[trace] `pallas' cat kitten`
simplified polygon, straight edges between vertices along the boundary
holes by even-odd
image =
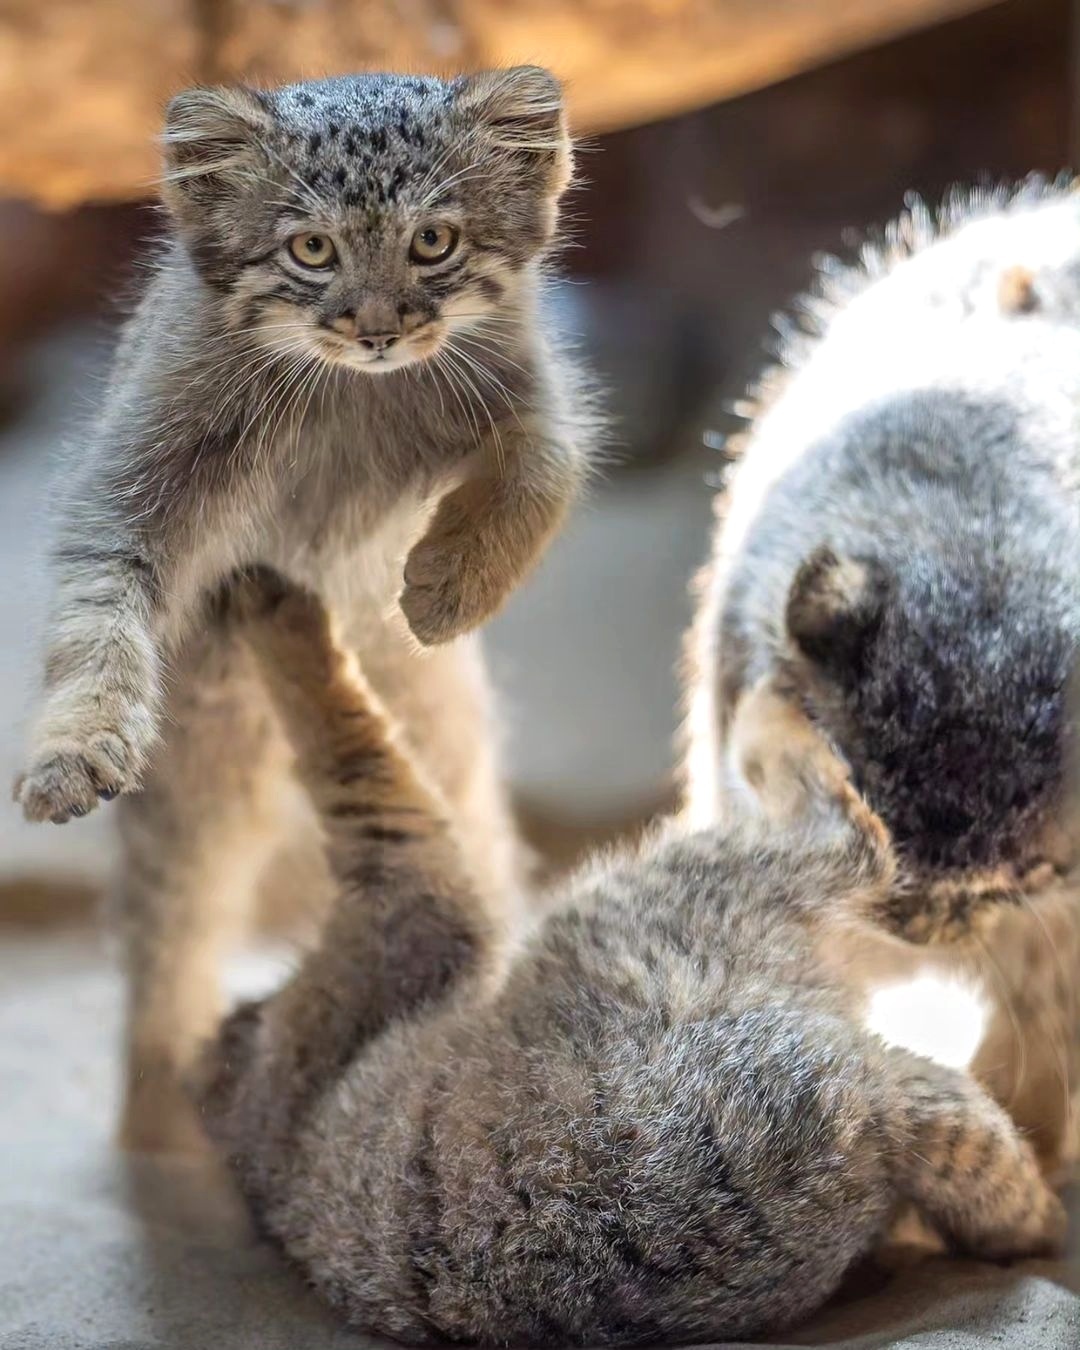
[[[534,563],[561,522],[582,481],[591,426],[573,366],[545,331],[539,309],[543,263],[554,239],[558,201],[570,178],[571,154],[558,83],[543,69],[517,68],[451,80],[375,75],[301,84],[269,92],[240,88],[195,89],[175,97],[167,113],[165,199],[175,231],[121,343],[98,423],[70,457],[54,557],[55,593],[45,660],[45,696],[18,794],[28,819],[60,822],[89,812],[99,799],[144,789],[124,804],[123,907],[130,923],[133,991],[127,1138],[144,1146],[182,1142],[175,1077],[215,1018],[217,953],[279,831],[273,818],[288,755],[238,649],[195,624],[199,598],[238,562],[276,562],[332,598],[369,673],[407,728],[433,781],[454,805],[475,869],[513,891],[513,848],[493,761],[483,672],[469,643],[423,653],[395,612],[397,599],[419,644],[443,644],[486,620]]]
[[[862,927],[888,889],[894,862],[887,836],[800,712],[767,687],[741,707],[734,749],[759,785],[765,815],[690,834],[668,825],[634,848],[599,858],[559,889],[542,921],[507,953],[503,906],[470,876],[442,810],[401,752],[359,671],[336,643],[318,600],[264,575],[231,597],[296,749],[300,774],[321,817],[337,897],[320,940],[277,994],[234,1012],[206,1057],[200,1094],[206,1124],[226,1155],[262,1229],[280,1242],[320,1292],[357,1326],[407,1340],[552,1346],[734,1340],[791,1324],[824,1302],[853,1260],[873,1249],[899,1200],[913,1201],[959,1249],[994,1258],[1050,1250],[1062,1236],[1064,1214],[1007,1114],[967,1075],[883,1044],[851,1018],[845,981],[831,979],[815,948],[830,930]]]
[[[787,342],[725,494],[692,646],[690,811],[700,824],[755,790],[730,755],[731,728],[760,680],[778,679],[851,772],[853,782],[896,841],[901,867],[879,918],[903,943],[833,941],[834,957],[868,989],[925,969],[975,985],[989,1015],[972,1068],[1031,1134],[1048,1168],[1056,1170],[1076,1147],[1075,1095],[1080,1085],[1080,908],[1066,790],[1072,711],[1069,698],[1080,636],[1080,197],[1065,187],[1033,182],[1014,192],[956,198],[938,222],[917,204],[890,228],[885,248],[867,247],[859,268],[830,267],[805,313],[810,331]]]

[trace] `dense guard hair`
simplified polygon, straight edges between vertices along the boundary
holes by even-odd
[[[355,666],[334,643],[327,615],[315,599],[264,573],[242,579],[225,603],[256,659],[296,751],[299,771],[322,822],[337,898],[321,940],[281,991],[230,1016],[201,1066],[201,1112],[261,1225],[345,1319],[362,1330],[414,1343],[459,1342],[511,1346],[724,1342],[779,1330],[812,1313],[883,1234],[898,1202],[912,1201],[956,1249],[997,1258],[1055,1246],[1064,1214],[1007,1115],[967,1076],[882,1044],[855,1024],[842,981],[830,981],[816,949],[832,928],[861,927],[893,875],[890,841],[808,725],[768,686],[757,690],[746,735],[766,817],[690,834],[669,823],[636,849],[598,859],[560,889],[542,923],[508,954],[499,900],[472,883],[441,810],[416,775]],[[787,770],[791,745],[805,745],[796,793]]]
[[[469,819],[479,867],[508,876],[508,822],[487,737],[487,695],[475,651],[450,641],[479,627],[529,573],[564,520],[587,476],[597,425],[577,357],[551,330],[543,286],[573,159],[559,84],[546,70],[525,66],[444,80],[387,74],[346,77],[265,90],[236,87],[186,90],[168,104],[163,193],[173,231],[119,348],[99,419],[65,462],[54,559],[55,593],[44,663],[44,700],[17,795],[29,820],[63,822],[114,796],[144,789],[123,812],[128,846],[123,907],[133,921],[137,998],[132,1035],[138,1046],[132,1084],[159,1126],[179,1111],[173,1069],[213,1021],[211,955],[225,935],[215,913],[244,907],[212,894],[249,892],[275,828],[255,827],[288,760],[244,658],[201,622],[203,600],[238,563],[277,562],[329,595],[409,731],[429,748],[432,777]],[[130,1134],[140,1144],[154,1143],[156,1128]]]
[[[1068,1148],[1080,1052],[1076,986],[1080,981],[1080,900],[1068,875],[1076,850],[1065,818],[1072,721],[1069,697],[1080,640],[1080,203],[1067,182],[1031,181],[1014,190],[952,197],[938,219],[917,201],[847,270],[828,263],[819,288],[781,338],[781,362],[764,380],[762,401],[724,498],[691,646],[689,807],[699,823],[713,818],[752,787],[731,742],[740,704],[763,679],[776,677],[850,773],[855,786],[894,837],[900,868],[880,923],[906,941],[959,945],[936,959],[978,981],[995,1012],[975,1065],[1055,1160]],[[866,980],[905,959],[837,949]]]

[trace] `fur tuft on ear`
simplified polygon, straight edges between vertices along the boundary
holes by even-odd
[[[505,150],[541,157],[550,163],[550,189],[559,194],[568,186],[572,171],[572,152],[560,82],[549,70],[534,66],[519,66],[507,69],[483,71],[460,79],[457,105],[487,129],[494,145]]]
[[[176,95],[168,105],[162,138],[165,160],[163,195],[173,213],[182,220],[189,202],[200,203],[228,191],[230,181],[234,182],[260,160],[260,138],[274,123],[264,97],[256,90],[238,87],[193,88]]]
[[[827,545],[813,551],[796,572],[789,592],[786,611],[786,625],[789,636],[800,651],[813,662],[834,670],[857,664],[859,654],[880,623],[889,587],[888,576],[876,561],[853,558],[841,558]]]

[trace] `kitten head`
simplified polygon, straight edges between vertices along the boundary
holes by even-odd
[[[1076,850],[1065,785],[1070,745],[1070,681],[1078,643],[1066,624],[1054,625],[1047,609],[1005,603],[998,576],[978,595],[913,553],[910,572],[894,569],[874,556],[843,557],[824,545],[812,551],[790,582],[783,619],[784,639],[777,663],[757,684],[738,690],[731,705],[727,747],[733,806],[747,805],[784,824],[809,824],[819,839],[835,834],[837,820],[857,824],[864,840],[889,839],[895,850],[895,871],[862,915],[879,929],[916,943],[957,942],[996,922],[1005,907],[1056,888],[1074,865]]]
[[[903,859],[913,903],[925,885],[946,885],[958,894],[996,888],[1005,898],[1065,864],[1057,824],[1063,808],[1069,712],[1068,688],[1077,645],[1066,624],[1054,624],[1048,608],[1037,610],[1022,595],[1015,604],[999,576],[989,576],[977,595],[949,573],[913,556],[910,571],[895,571],[876,558],[844,558],[821,546],[796,571],[787,599],[788,671],[803,706],[849,767],[854,785],[889,828]]]
[[[229,325],[284,353],[299,353],[379,374],[434,355],[452,334],[487,320],[513,297],[554,236],[558,200],[570,179],[571,153],[559,85],[544,69],[524,67],[449,80],[385,75],[346,77],[263,91],[242,88],[192,89],[171,100],[166,119],[164,197],[182,239],[202,277],[221,295]]]

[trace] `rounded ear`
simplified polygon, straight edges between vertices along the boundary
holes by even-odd
[[[261,138],[274,124],[265,96],[258,91],[242,86],[209,88],[195,88],[178,93],[168,104],[162,139],[165,163],[163,194],[167,205],[181,222],[193,206],[198,209],[230,192],[249,170],[262,161]]]
[[[888,575],[878,563],[872,560],[840,557],[828,546],[822,546],[813,552],[798,568],[789,591],[785,616],[788,635],[797,648],[810,660],[835,672],[857,667],[863,650],[880,625],[890,586]]]
[[[556,77],[544,67],[518,66],[506,69],[484,71],[461,78],[457,83],[456,105],[488,131],[491,144],[499,148],[536,157],[537,162],[547,167],[547,189],[558,195],[568,186],[572,172],[572,151],[561,86]]]

